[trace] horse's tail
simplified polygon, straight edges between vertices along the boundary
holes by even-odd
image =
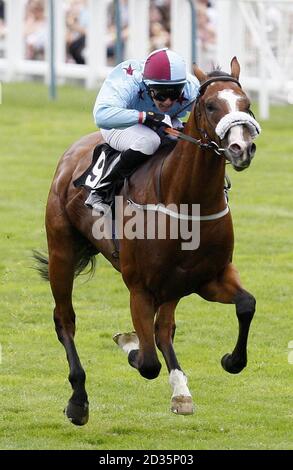
[[[33,257],[34,259],[37,263],[35,267],[39,273],[42,278],[47,281],[49,280],[48,263],[48,256],[45,255],[36,250],[33,250]]]
[[[76,261],[74,273],[74,277],[76,277],[82,273],[86,268],[89,264],[89,269],[83,274],[88,274],[90,279],[92,277],[95,271],[96,265],[96,260],[95,255],[97,254],[97,250],[90,244],[84,244],[79,247],[76,253]],[[33,257],[36,262],[35,268],[39,273],[42,278],[47,281],[49,280],[49,269],[48,256],[36,250],[33,250]]]
[[[98,252],[92,244],[88,242],[88,243],[80,245],[76,253],[75,276],[76,277],[82,273],[87,267],[89,264],[89,268],[84,274],[88,274],[88,279],[92,278],[95,272],[96,264],[96,258],[95,256]]]

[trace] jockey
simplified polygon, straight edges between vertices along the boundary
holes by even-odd
[[[115,164],[100,181],[97,188],[93,189],[84,204],[99,211],[101,206],[107,185],[118,180],[122,180],[147,159],[157,150],[161,142],[162,130],[167,127],[182,127],[181,121],[173,116],[184,117],[191,108],[192,104],[198,93],[199,83],[196,77],[186,72],[186,64],[180,56],[167,48],[153,51],[147,58],[145,62],[134,60],[127,60],[116,66],[106,79],[101,88],[96,100],[93,113],[96,124],[100,129],[103,138],[111,147],[121,152],[120,157],[115,160]]]

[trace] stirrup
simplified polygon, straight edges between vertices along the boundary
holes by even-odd
[[[95,210],[96,212],[106,214],[108,211],[109,207],[104,201],[102,197],[94,190],[90,192],[90,193],[84,204],[89,208]]]

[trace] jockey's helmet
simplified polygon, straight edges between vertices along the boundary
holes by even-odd
[[[144,66],[143,75],[143,80],[152,99],[159,101],[165,101],[168,97],[172,100],[177,100],[180,96],[186,82],[186,65],[182,57],[167,48],[163,48],[152,52],[147,58]]]
[[[143,74],[143,80],[147,87],[155,85],[163,86],[184,85],[186,82],[186,64],[182,57],[167,48],[162,48],[154,51],[148,56],[144,65]]]

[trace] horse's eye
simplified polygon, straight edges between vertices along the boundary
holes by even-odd
[[[212,103],[207,103],[206,106],[207,111],[210,112],[214,112],[216,110],[216,106]]]

